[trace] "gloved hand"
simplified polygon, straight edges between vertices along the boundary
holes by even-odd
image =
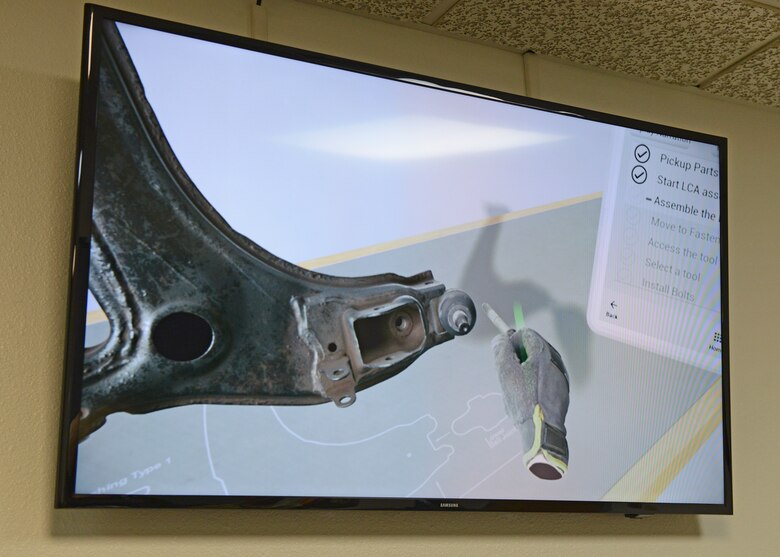
[[[510,330],[508,334],[499,334],[492,341],[493,352],[503,393],[506,412],[520,432],[525,452],[523,459],[529,470],[538,477],[544,479],[560,479],[568,469],[569,452],[566,437],[565,419],[569,404],[569,377],[560,355],[544,338],[532,329],[524,328],[515,332]]]

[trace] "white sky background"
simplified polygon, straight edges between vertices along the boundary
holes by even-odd
[[[414,85],[366,76],[121,24],[120,30],[143,82],[148,97],[172,147],[193,181],[231,226],[285,260],[299,262],[480,220],[494,214],[496,205],[505,213],[603,190],[609,173],[613,127]]]

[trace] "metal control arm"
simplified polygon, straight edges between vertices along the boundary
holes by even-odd
[[[89,286],[110,320],[110,338],[85,352],[79,437],[83,438],[103,424],[107,415],[114,412],[142,413],[193,403],[299,405],[332,402],[341,407],[354,403],[357,392],[398,374],[429,348],[471,331],[477,316],[471,299],[461,291],[448,290],[428,272],[409,277],[387,274],[356,278],[336,277],[309,271],[276,257],[230,227],[191,182],[170,147],[149,103],[120,35],[113,24],[108,23],[102,37],[97,118],[98,123]]]

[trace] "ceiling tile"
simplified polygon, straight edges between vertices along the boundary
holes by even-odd
[[[772,106],[780,108],[780,43],[774,43],[773,45],[752,56],[706,85],[705,90],[717,94]]]
[[[780,12],[754,3],[730,0],[463,0],[436,23],[439,28],[478,39],[537,52],[607,69],[678,84],[696,84],[751,48],[780,30]],[[377,2],[339,2],[345,4],[377,4]]]
[[[438,2],[438,0],[315,0],[320,3],[340,6],[347,9],[377,16],[409,21],[420,21],[425,15],[429,13]]]

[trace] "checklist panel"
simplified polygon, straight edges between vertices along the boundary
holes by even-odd
[[[716,146],[652,133],[627,130],[624,135],[613,178],[605,189],[588,308],[588,324],[596,333],[714,371],[720,371],[721,337],[720,312],[720,227],[719,154]]]

